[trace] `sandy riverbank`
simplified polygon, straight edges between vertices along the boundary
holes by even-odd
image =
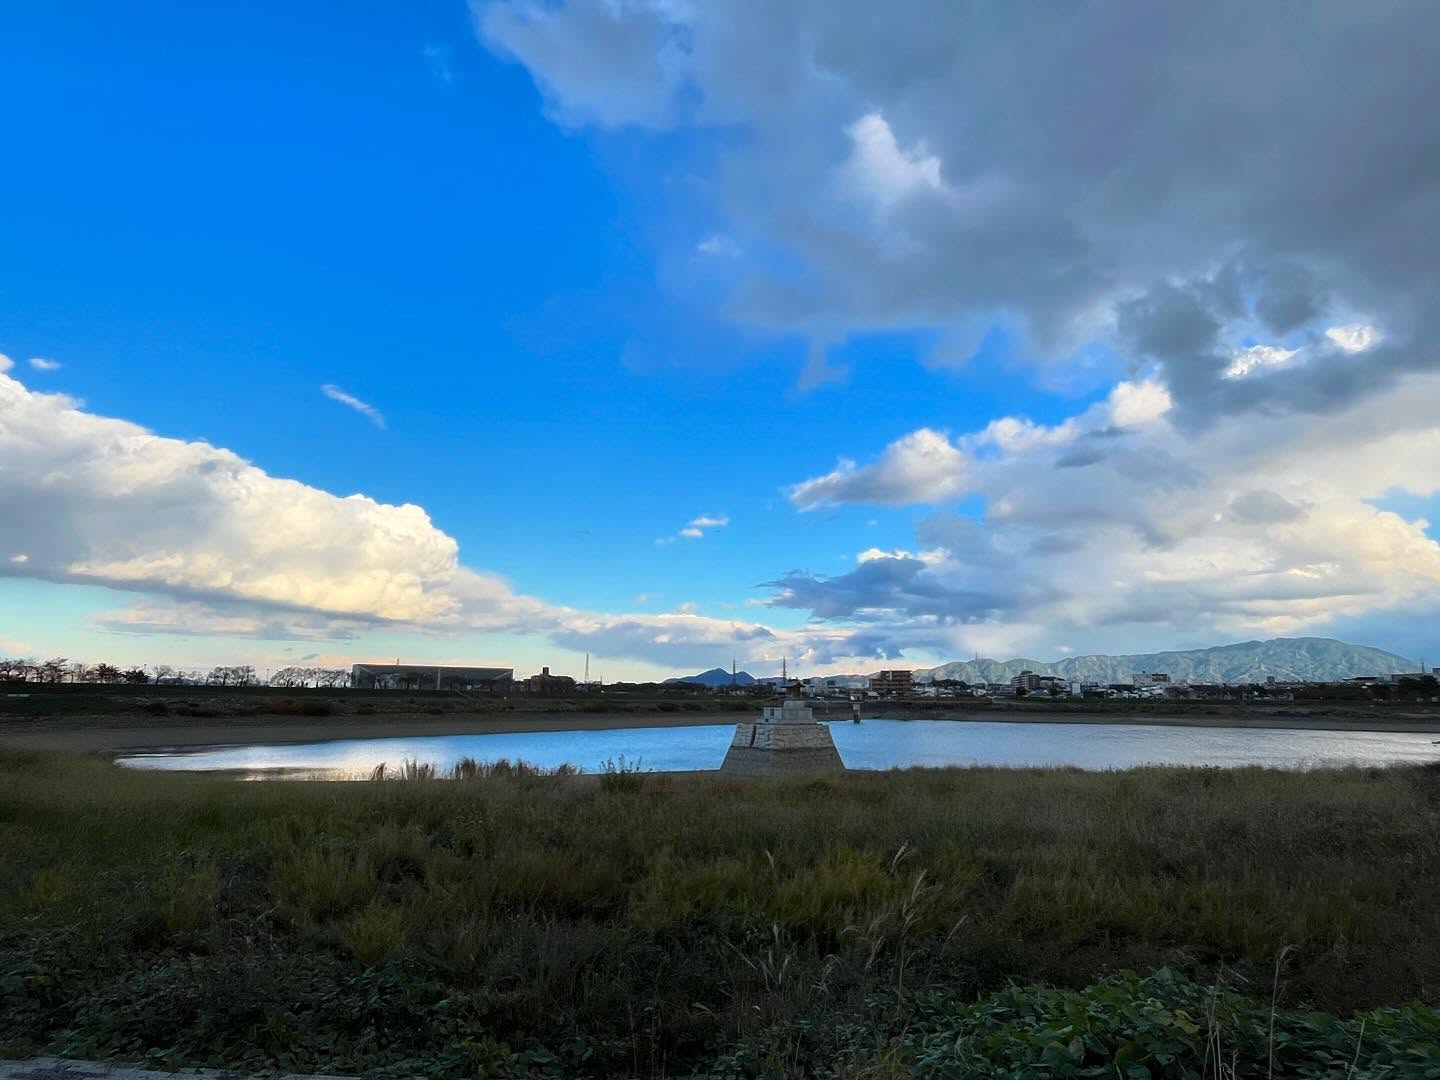
[[[177,748],[196,748],[244,743],[291,744],[346,739],[681,727],[733,723],[753,712],[688,714],[624,713],[583,714],[571,713],[472,714],[305,717],[263,716],[202,719],[171,717],[141,720],[131,715],[74,716],[0,720],[0,747],[21,750],[114,753]],[[1388,712],[1375,717],[1313,712],[1299,714],[1204,715],[1028,711],[989,708],[983,710],[916,713],[908,717],[966,722],[1089,724],[1351,731],[1355,730],[1440,734],[1440,714]],[[874,710],[873,716],[897,716],[898,709]],[[843,710],[836,709],[831,718],[843,719]]]

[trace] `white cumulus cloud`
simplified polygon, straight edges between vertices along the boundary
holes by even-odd
[[[907,151],[900,147],[890,126],[879,112],[870,112],[848,127],[846,132],[852,143],[852,152],[846,169],[859,194],[884,207],[888,207],[916,192],[939,192],[943,186],[940,159],[919,146]]]
[[[957,496],[965,490],[970,457],[952,444],[946,433],[923,427],[888,446],[874,465],[859,467],[854,461],[842,459],[833,472],[793,485],[789,495],[791,503],[803,511],[835,503],[858,502],[887,505],[942,502]]]
[[[294,481],[273,477],[229,451],[205,444],[162,437],[128,422],[88,414],[66,395],[34,393],[9,376],[0,375],[0,531],[5,546],[30,555],[18,570],[35,577],[155,589],[178,594],[215,594],[336,614],[423,621],[453,613],[457,604],[446,588],[456,573],[456,543],[434,527],[419,506],[386,506],[359,494],[341,498]]]
[[[1289,349],[1274,346],[1258,345],[1238,350],[1222,375],[1228,379],[1242,378],[1263,370],[1286,366],[1299,354],[1299,350]]]
[[[1325,332],[1325,336],[1338,347],[1347,352],[1353,353],[1366,351],[1379,342],[1381,336],[1375,327],[1364,324],[1350,324],[1328,328]]]
[[[1395,492],[1426,498],[1440,492],[1440,431],[1433,422],[1433,402],[1440,399],[1440,374],[1416,374],[1329,417],[1324,425],[1291,413],[1257,424],[1245,416],[1227,417],[1198,429],[1174,423],[1161,389],[1141,383],[1119,386],[1109,399],[1050,429],[1018,421],[944,442],[951,451],[924,456],[938,465],[915,483],[895,483],[896,466],[914,443],[939,446],[927,428],[898,440],[871,465],[854,465],[792,489],[792,501],[802,509],[825,502],[930,504],[936,488],[982,501],[979,518],[940,511],[918,522],[915,551],[866,549],[851,572],[831,577],[796,571],[772,582],[776,603],[867,634],[883,650],[928,645],[957,655],[973,647],[1037,648],[1061,635],[1084,635],[1091,648],[1134,649],[1147,641],[1308,632],[1341,621],[1418,605],[1440,608],[1440,547],[1422,518],[1409,518],[1382,505]],[[991,451],[959,458],[956,446],[983,446]]]

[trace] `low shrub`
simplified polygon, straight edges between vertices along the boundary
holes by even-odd
[[[632,792],[642,790],[645,782],[641,759],[627,761],[623,754],[614,759],[608,759],[601,765],[600,784],[602,791],[617,792]]]

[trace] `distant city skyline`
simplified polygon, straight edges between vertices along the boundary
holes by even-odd
[[[0,180],[0,512],[0,655],[188,668],[405,662],[563,672],[616,682],[738,666],[758,677],[928,667],[960,659],[1147,653],[1285,636],[1322,635],[1416,657],[1440,657],[1440,352],[1439,68],[1428,60],[1440,9],[1413,2],[1380,9],[1321,0],[1303,12],[1229,2],[1167,10],[1144,4],[1010,10],[922,4],[871,12],[802,2],[782,21],[759,6],[494,0],[333,10],[261,0],[239,14],[179,5],[17,5],[0,16],[0,133],[13,158]]]

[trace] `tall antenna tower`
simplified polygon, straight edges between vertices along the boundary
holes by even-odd
[[[587,651],[585,659],[585,670],[584,683],[588,686],[590,683],[590,674],[589,655]]]
[[[737,660],[732,656],[731,688],[735,687],[737,680]]]
[[[787,662],[786,658],[782,657],[782,687],[788,687],[788,674],[786,666]]]

